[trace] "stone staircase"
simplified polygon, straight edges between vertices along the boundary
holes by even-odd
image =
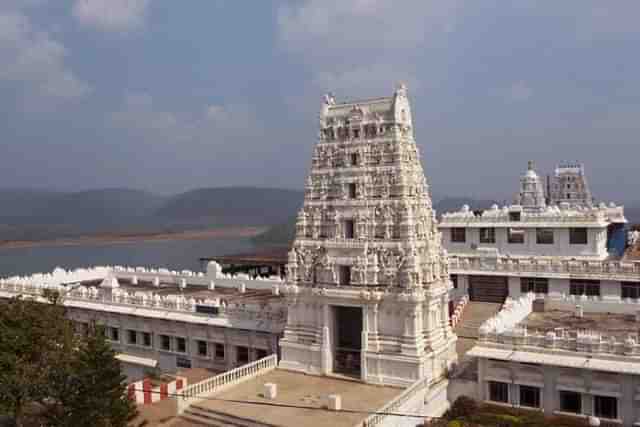
[[[457,325],[454,331],[461,338],[478,339],[478,329],[485,321],[492,317],[500,311],[502,304],[497,303],[479,302],[470,301],[466,306],[463,313],[461,321]]]
[[[171,425],[173,427],[194,427],[198,426],[217,427],[273,427],[269,424],[261,423],[252,419],[238,417],[214,410],[201,405],[191,405],[179,418],[176,422]]]

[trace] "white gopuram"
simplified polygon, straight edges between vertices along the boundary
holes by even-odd
[[[288,306],[288,317],[284,335],[280,342],[282,353],[281,368],[319,375],[346,374],[370,383],[406,386],[424,378],[437,380],[443,377],[448,366],[456,360],[455,343],[457,339],[449,324],[449,291],[452,285],[449,279],[447,254],[443,248],[414,136],[410,105],[405,85],[399,85],[393,96],[354,102],[336,103],[332,95],[326,96],[320,112],[320,134],[313,155],[311,171],[306,183],[304,204],[297,217],[296,236],[289,255],[287,285],[283,287]]]

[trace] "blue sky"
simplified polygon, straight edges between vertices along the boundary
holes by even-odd
[[[132,187],[167,193],[198,187],[241,185],[302,188],[317,133],[317,115],[323,93],[333,91],[339,99],[389,95],[398,80],[409,83],[417,139],[434,195],[507,198],[517,190],[517,178],[531,158],[545,174],[559,161],[584,161],[596,197],[625,201],[635,200],[639,153],[640,107],[639,2],[632,0],[515,1],[412,0],[394,1],[358,0],[235,1],[209,0],[1,0],[0,5],[0,186],[76,190],[101,187]]]

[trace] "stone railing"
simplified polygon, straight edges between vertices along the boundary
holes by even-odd
[[[209,287],[213,284],[228,287],[237,287],[244,283],[249,289],[269,289],[285,281],[279,276],[271,276],[267,278],[255,277],[245,274],[223,274],[220,265],[214,262],[209,262],[206,273],[187,270],[177,271],[164,268],[131,267],[123,266],[100,266],[70,270],[65,270],[57,267],[52,273],[39,273],[28,276],[16,276],[0,279],[0,282],[7,282],[24,284],[33,283],[55,285],[77,283],[89,281],[101,280],[110,275],[120,279],[128,280],[133,284],[142,281],[154,284],[167,284]]]
[[[580,330],[562,330],[542,332],[529,332],[526,327],[516,327],[499,333],[483,331],[480,332],[480,342],[487,343],[493,343],[507,346],[511,348],[523,346],[551,350],[559,350],[575,352],[629,356],[635,356],[634,361],[640,354],[639,334],[631,334],[623,341],[612,336],[606,335],[598,331]]]
[[[496,207],[492,209],[486,210],[480,215],[475,215],[469,208],[464,208],[460,211],[444,213],[440,222],[440,227],[448,227],[463,224],[488,223],[497,224],[501,223],[514,225],[532,223],[557,223],[561,224],[572,223],[600,223],[610,221],[625,221],[623,206],[613,206],[607,207],[603,205],[599,207],[575,209],[569,208],[547,207],[545,211],[539,212],[522,212],[520,220],[516,221],[511,220],[509,215],[510,211],[509,207],[500,209]]]
[[[363,421],[362,427],[375,427],[382,424],[387,418],[396,415],[390,415],[387,413],[402,412],[403,407],[409,400],[413,398],[431,385],[431,381],[426,377],[415,382],[405,390],[398,396],[377,410],[377,414],[372,414]]]
[[[277,355],[273,354],[264,358],[239,367],[229,371],[201,381],[186,388],[177,394],[177,411],[178,415],[182,414],[189,406],[203,400],[208,396],[232,386],[251,379],[275,369],[277,366]]]
[[[469,300],[469,296],[465,294],[460,299],[456,305],[454,312],[451,316],[451,325],[454,329],[462,318],[463,313],[466,306]]]
[[[507,299],[502,308],[496,315],[488,319],[480,326],[479,330],[481,334],[500,333],[513,328],[528,316],[532,311],[532,305],[536,295],[532,293],[529,293],[517,299]]]
[[[604,261],[587,261],[548,259],[540,259],[534,258],[530,259],[520,258],[463,256],[451,255],[449,259],[449,268],[451,273],[458,274],[477,272],[490,273],[498,273],[502,275],[526,275],[530,276],[541,275],[549,275],[569,277],[579,276],[597,279],[640,281],[640,262]]]
[[[179,295],[160,296],[149,291],[140,291],[131,292],[121,289],[113,289],[110,294],[96,287],[69,287],[60,285],[23,282],[9,282],[3,279],[0,283],[0,291],[16,295],[28,295],[41,298],[48,289],[62,293],[66,305],[73,302],[90,302],[108,305],[127,306],[138,308],[143,307],[154,310],[187,313],[208,318],[213,316],[217,318],[236,320],[266,321],[276,328],[283,327],[286,320],[286,311],[284,306],[277,304],[271,308],[257,304],[227,303],[219,298],[211,299],[189,298]],[[196,306],[209,306],[218,308],[218,315],[198,312]]]

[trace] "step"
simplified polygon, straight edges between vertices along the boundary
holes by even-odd
[[[270,424],[260,422],[253,419],[236,416],[232,415],[209,408],[200,403],[197,405],[193,405],[185,411],[185,413],[194,414],[200,417],[206,418],[218,423],[220,424],[211,424],[216,426],[221,425],[227,427],[274,427]]]
[[[235,417],[201,408],[192,406],[183,413],[182,417],[196,423],[199,423],[206,426],[225,427],[246,427],[249,425],[240,419],[235,418]]]

